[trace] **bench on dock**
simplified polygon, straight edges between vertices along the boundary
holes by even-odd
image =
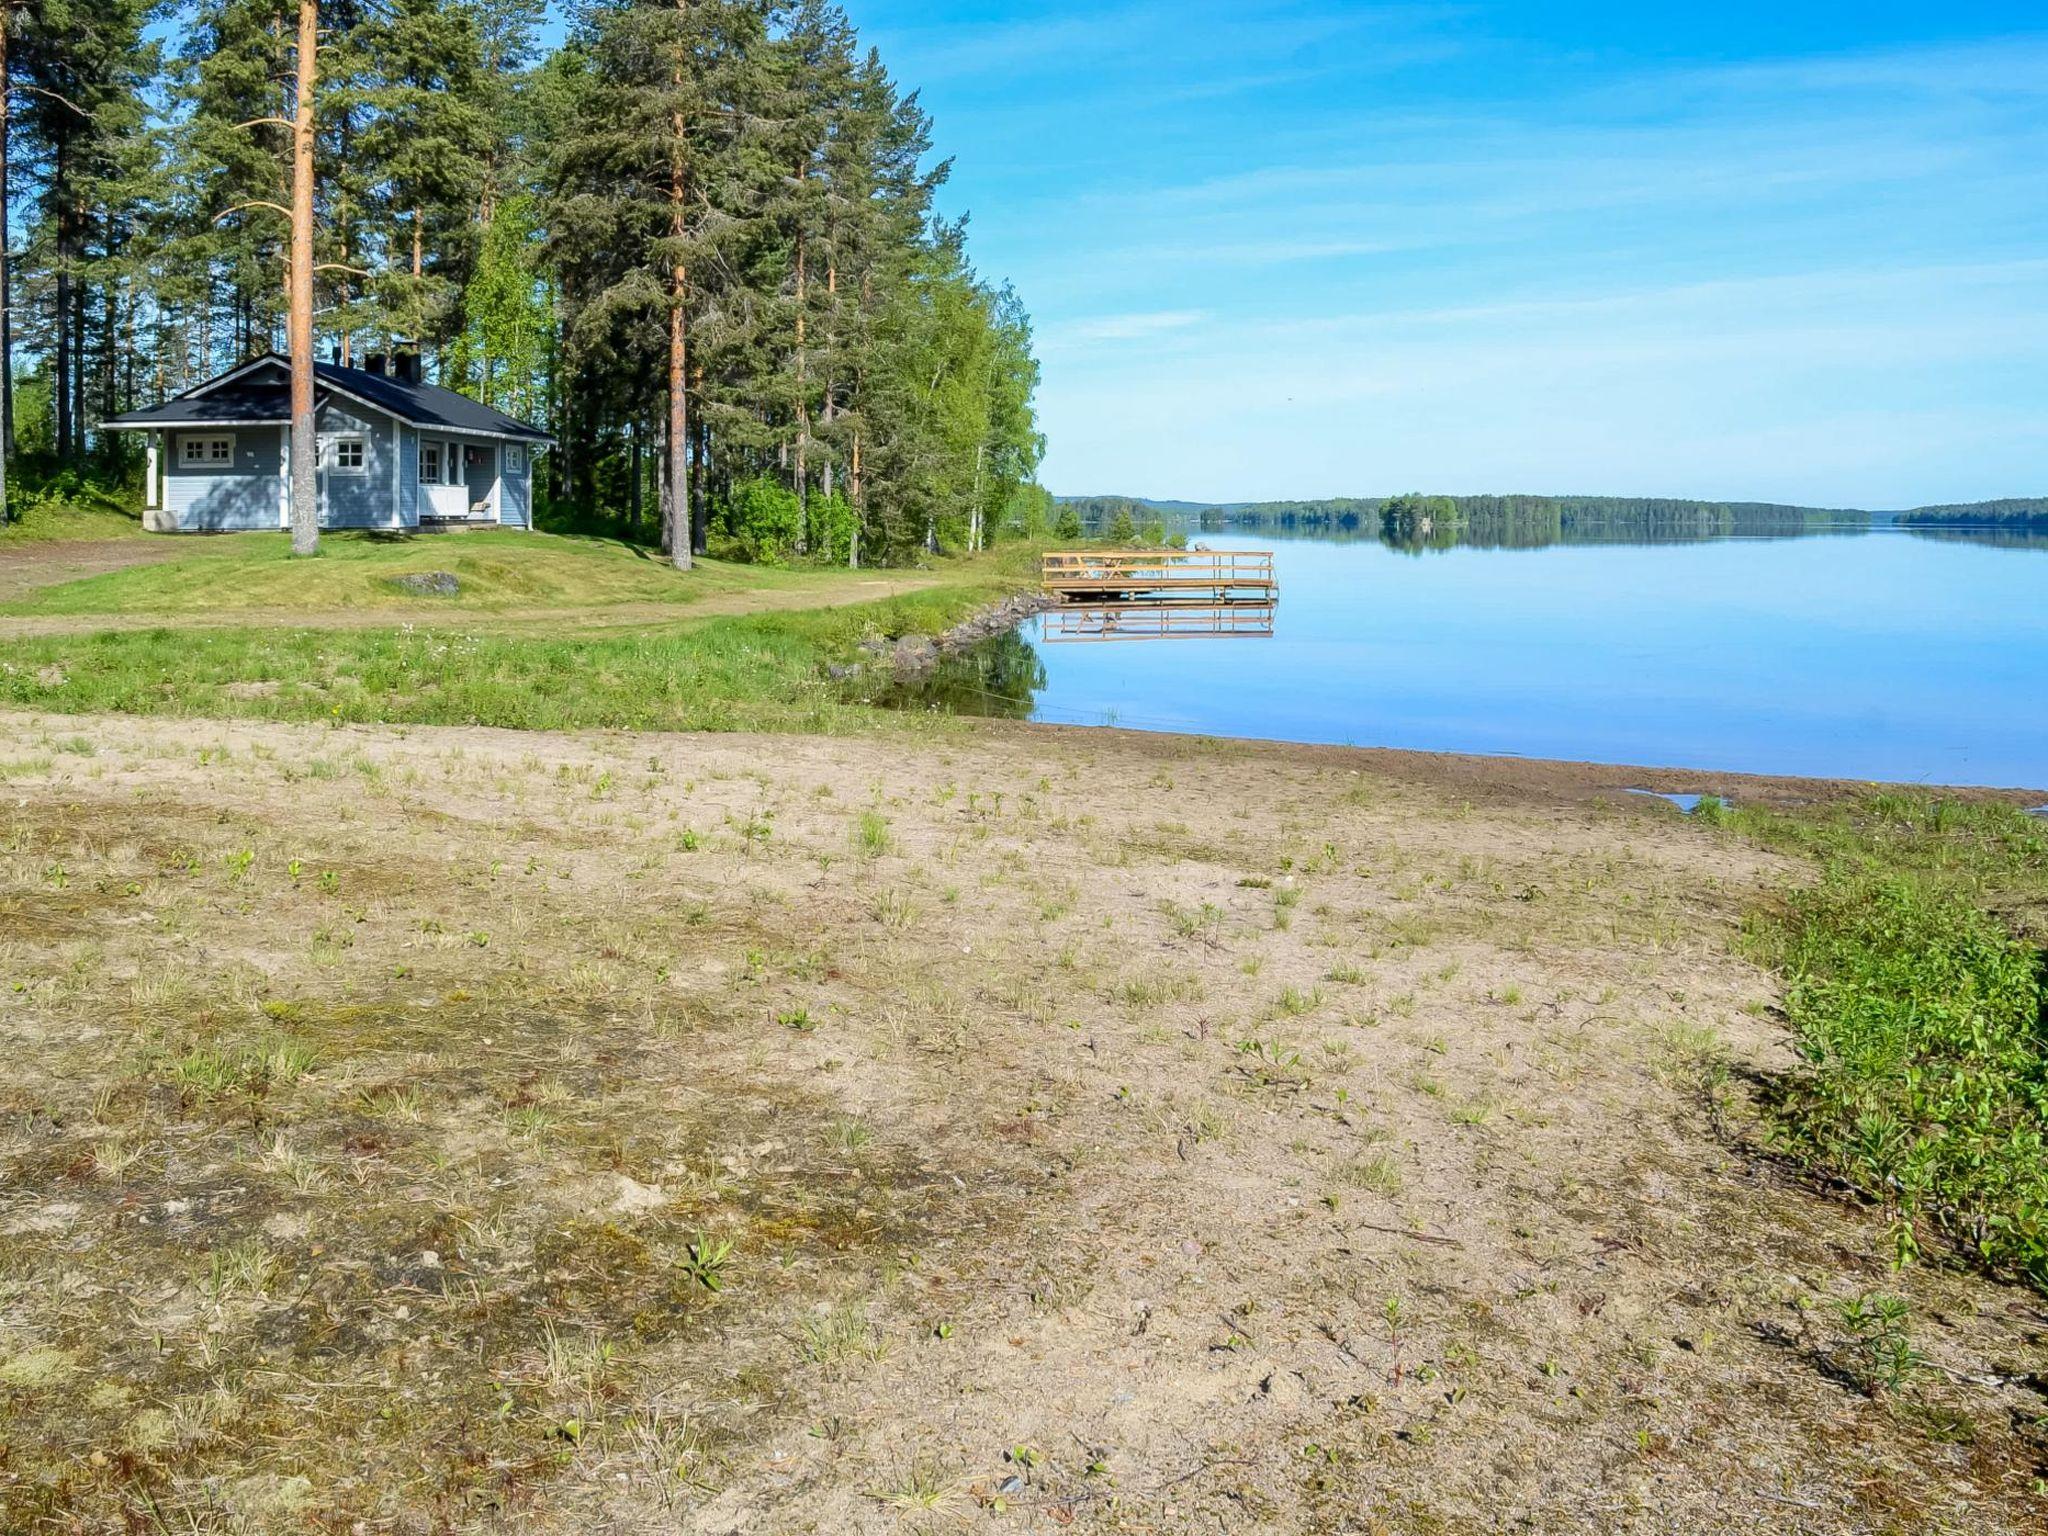
[[[1278,588],[1271,551],[1170,550],[1049,552],[1042,556],[1043,589],[1070,601],[1147,604],[1199,596],[1207,603],[1224,604],[1241,601],[1270,603]]]

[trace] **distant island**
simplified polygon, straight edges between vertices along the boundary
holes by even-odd
[[[1407,547],[1539,547],[1555,543],[1666,542],[1729,537],[1787,537],[1819,533],[1854,534],[1891,526],[1933,536],[2028,542],[2048,538],[2048,497],[2014,498],[1890,511],[1671,498],[1557,495],[1404,495],[1231,503],[1206,503],[1115,495],[1066,496],[1057,498],[1087,532],[1101,534],[1119,526],[1168,524],[1184,532],[1232,530],[1335,539],[1369,539]]]

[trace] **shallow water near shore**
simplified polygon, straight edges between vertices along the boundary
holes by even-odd
[[[1273,548],[1282,595],[1272,636],[1061,644],[1038,618],[951,661],[889,703],[1054,722],[1285,740],[1744,772],[1945,784],[2044,787],[2048,775],[2048,551],[1872,531],[1860,535],[1404,552],[1377,542],[1198,534],[1209,548]]]

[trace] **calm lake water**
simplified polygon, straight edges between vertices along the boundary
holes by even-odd
[[[1282,593],[1272,637],[1048,644],[1042,619],[982,649],[907,702],[1048,721],[1231,736],[1765,773],[2020,787],[2048,787],[2048,552],[1881,533],[1640,545],[1559,545],[1533,550],[1453,549],[1406,554],[1381,544],[1201,533],[1208,547],[1274,549]]]

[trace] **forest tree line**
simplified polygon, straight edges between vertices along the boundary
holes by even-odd
[[[984,547],[1001,529],[1044,526],[1030,321],[1015,292],[976,273],[959,223],[935,208],[949,163],[933,159],[929,116],[828,0],[580,0],[561,47],[542,48],[543,0],[319,0],[314,144],[316,352],[342,364],[416,348],[426,377],[549,428],[560,442],[540,463],[541,518],[774,558],[900,561],[921,549]],[[284,346],[299,0],[0,0],[7,204],[14,217],[0,347],[0,430],[19,481],[72,490],[133,480],[139,448],[98,423]]]
[[[1900,525],[1919,530],[1961,530],[1972,529],[2008,533],[2048,534],[2048,497],[2008,498],[1977,503],[1934,505],[1899,513],[1895,520]]]
[[[1562,543],[1657,543],[1733,537],[1788,537],[1822,532],[1848,535],[1891,524],[1917,533],[2035,538],[2048,533],[2048,498],[2021,498],[1924,507],[1893,513],[1768,503],[1637,497],[1521,495],[1408,495],[1223,504],[1188,511],[1178,505],[1124,497],[1063,498],[1062,504],[1095,514],[1128,507],[1139,517],[1164,515],[1171,524],[1195,531],[1262,533],[1381,542],[1408,549],[1461,547],[1536,548]]]
[[[1558,543],[1657,542],[1737,536],[1787,536],[1835,527],[1846,521],[1866,523],[1868,514],[1772,504],[1633,497],[1516,495],[1409,495],[1246,504],[1202,512],[1197,520],[1201,528],[1373,538],[1403,548],[1464,547],[1534,548]]]

